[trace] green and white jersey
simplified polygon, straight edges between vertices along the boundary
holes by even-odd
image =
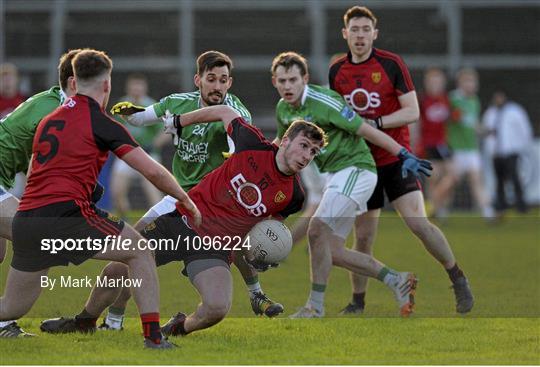
[[[370,151],[364,139],[356,134],[363,121],[345,102],[341,96],[335,91],[312,84],[306,86],[301,99],[301,107],[295,107],[287,103],[281,98],[276,107],[276,114],[278,125],[277,137],[281,139],[287,129],[294,120],[301,119],[311,122],[322,128],[328,136],[328,144],[315,159],[315,161],[321,172],[336,172],[351,166],[376,172],[376,166]]]
[[[222,122],[211,122],[191,125],[183,128],[177,144],[172,166],[173,174],[183,189],[187,191],[197,184],[207,174],[216,168],[222,165],[225,159],[222,153],[230,151],[227,134]],[[158,117],[165,115],[166,110],[174,114],[181,114],[193,111],[202,107],[199,91],[188,93],[173,94],[162,99],[152,107]],[[233,108],[247,121],[251,124],[251,116],[248,110],[237,97],[231,94],[227,94],[224,100],[224,104]]]
[[[0,121],[0,185],[8,189],[13,187],[15,175],[19,172],[26,173],[32,152],[32,147],[35,131],[39,122],[47,115],[53,111],[63,103],[65,99],[65,95],[57,85],[50,89],[37,94],[29,98],[1,120]]]
[[[476,127],[479,122],[481,110],[480,102],[478,96],[465,96],[458,90],[454,90],[449,95],[452,114],[452,118],[448,125],[447,123],[448,141],[450,146],[453,150],[470,151],[479,149]]]

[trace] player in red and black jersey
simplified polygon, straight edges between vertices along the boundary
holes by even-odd
[[[424,92],[420,97],[420,105],[419,148],[425,157],[433,162],[434,174],[429,178],[427,189],[427,195],[432,204],[432,212],[435,217],[442,218],[446,217],[445,208],[450,198],[452,189],[454,187],[456,174],[453,167],[451,159],[452,154],[447,142],[446,130],[450,117],[451,110],[448,95],[446,91],[446,77],[443,71],[438,68],[429,68],[424,73]]]
[[[142,251],[135,246],[143,238],[133,228],[94,206],[91,196],[97,181],[98,174],[111,151],[141,173],[161,190],[177,198],[196,217],[195,222],[200,221],[200,214],[193,203],[168,171],[152,159],[142,150],[123,126],[108,116],[103,109],[107,104],[111,88],[112,62],[105,53],[93,50],[84,50],[76,55],[72,62],[78,94],[43,119],[39,124],[33,141],[31,171],[26,189],[13,222],[13,257],[4,295],[0,300],[0,320],[19,318],[28,312],[40,294],[41,288],[40,276],[46,276],[50,267],[72,263],[78,265],[90,258],[123,262],[130,268],[129,276],[140,281],[141,286],[133,290],[142,321],[146,347],[166,348],[172,345],[162,339],[159,323],[159,290],[155,264],[150,251]],[[128,251],[108,246],[101,248],[85,242],[70,251],[67,246],[55,252],[43,241],[60,240],[66,244],[88,239],[103,244],[106,237],[119,235],[123,238],[132,240]],[[94,330],[97,318],[91,309],[86,308],[71,323],[87,331]]]
[[[232,280],[229,265],[234,256],[244,256],[252,266],[263,272],[269,267],[253,262],[250,250],[238,252],[223,248],[224,243],[237,243],[237,239],[242,239],[255,224],[270,217],[280,220],[301,210],[305,198],[297,173],[308,165],[325,145],[326,137],[323,131],[314,124],[300,120],[293,123],[284,135],[279,147],[266,140],[259,130],[245,122],[236,111],[225,105],[207,107],[181,115],[165,118],[166,131],[178,133],[177,129],[196,123],[223,121],[226,130],[235,145],[234,153],[224,164],[207,175],[187,193],[201,211],[204,221],[199,225],[193,221],[193,215],[177,204],[175,210],[159,217],[142,231],[143,236],[152,240],[167,239],[180,240],[177,248],[158,248],[155,252],[155,259],[158,266],[174,261],[184,261],[184,271],[201,296],[201,302],[195,312],[188,316],[182,313],[175,315],[162,329],[165,335],[181,335],[212,326],[222,320],[229,311],[232,300]],[[105,294],[103,289],[95,288],[91,299],[104,301],[92,306],[103,310],[117,298],[113,291]],[[115,263],[107,266],[107,272],[114,277],[125,276],[126,266]],[[207,249],[197,245],[209,239],[216,245]]]
[[[419,117],[419,109],[416,93],[408,70],[402,59],[394,53],[374,48],[372,43],[378,38],[377,19],[367,7],[354,6],[345,13],[342,34],[349,47],[347,55],[334,62],[330,67],[329,78],[330,87],[343,95],[358,114],[367,119],[374,126],[393,137],[397,142],[409,149],[409,131],[407,125],[416,121]],[[374,192],[368,203],[368,212],[356,218],[356,249],[363,252],[371,253],[381,209],[384,205],[384,193],[410,229],[423,243],[426,248],[447,271],[452,282],[456,298],[456,310],[461,313],[469,312],[473,305],[473,297],[466,278],[456,262],[448,242],[442,232],[427,220],[420,184],[414,176],[402,177],[399,159],[376,147],[370,147],[377,165],[378,175],[378,182]],[[353,301],[344,309],[343,313],[362,313],[364,306],[364,300],[367,284],[367,277],[351,274],[353,285]]]

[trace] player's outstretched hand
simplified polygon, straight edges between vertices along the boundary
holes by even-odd
[[[414,154],[410,153],[406,148],[402,148],[399,153],[398,156],[402,163],[402,177],[405,178],[407,177],[409,172],[413,174],[417,177],[421,174],[430,177],[433,169],[430,161],[417,158]]]
[[[189,197],[187,193],[183,199],[178,201],[181,207],[185,208],[189,213],[193,219],[195,227],[196,226],[200,226],[202,222],[202,216],[198,208],[195,204]]]
[[[128,116],[145,110],[145,107],[134,105],[134,104],[130,102],[124,101],[125,102],[120,102],[115,104],[110,110],[111,114],[116,115],[121,115]]]

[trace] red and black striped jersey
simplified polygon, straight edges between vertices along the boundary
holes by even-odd
[[[89,201],[100,171],[108,157],[109,151],[113,151],[116,156],[121,157],[138,146],[128,131],[119,123],[107,115],[97,102],[90,97],[78,94],[66,102],[41,120],[38,126],[34,137],[32,151],[31,172],[18,210],[28,210],[63,201]]]
[[[329,87],[342,95],[351,106],[360,116],[370,119],[391,114],[401,108],[398,97],[415,89],[409,71],[400,56],[390,52],[374,48],[368,59],[360,63],[353,63],[350,52],[337,60],[331,65],[329,72]],[[410,151],[410,139],[408,125],[396,128],[382,130]],[[371,151],[378,167],[395,162],[399,159],[381,148],[370,144]]]
[[[219,167],[205,176],[200,182],[187,193],[198,207],[202,215],[203,221],[202,225],[193,229],[200,235],[216,237],[231,236],[244,236],[257,223],[271,216],[279,219],[284,218],[302,209],[304,198],[304,192],[301,186],[298,175],[285,175],[278,169],[275,157],[278,150],[277,146],[265,139],[260,130],[249,124],[242,118],[237,118],[228,126],[227,133],[235,144],[234,154]],[[177,204],[178,211],[183,214],[187,213]]]
[[[446,93],[439,96],[432,96],[424,95],[419,98],[420,112],[420,144],[425,148],[433,148],[438,146],[447,144],[446,137],[446,124],[450,117],[450,105],[448,97]]]

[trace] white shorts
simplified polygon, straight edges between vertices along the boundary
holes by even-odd
[[[479,151],[460,151],[458,150],[453,152],[453,164],[455,168],[457,174],[460,176],[466,173],[474,171],[481,171],[481,159]]]
[[[1,202],[8,199],[8,198],[14,198],[14,196],[10,193],[1,185],[0,186],[0,202]]]
[[[311,162],[307,167],[300,171],[301,176],[303,185],[307,192],[307,205],[316,205],[321,201],[323,194],[326,181],[324,174],[320,173],[315,163]]]
[[[325,223],[333,230],[333,234],[346,239],[353,225],[357,213],[363,213],[367,211],[367,202],[371,196],[376,186],[377,180],[377,175],[373,172],[355,167],[349,167],[340,171],[328,175],[327,185],[321,202],[317,210],[314,215]]]
[[[171,196],[168,195],[164,197],[147,211],[140,220],[144,223],[144,227],[145,226],[156,219],[162,215],[169,213],[176,209],[175,203],[176,205],[177,200]]]

